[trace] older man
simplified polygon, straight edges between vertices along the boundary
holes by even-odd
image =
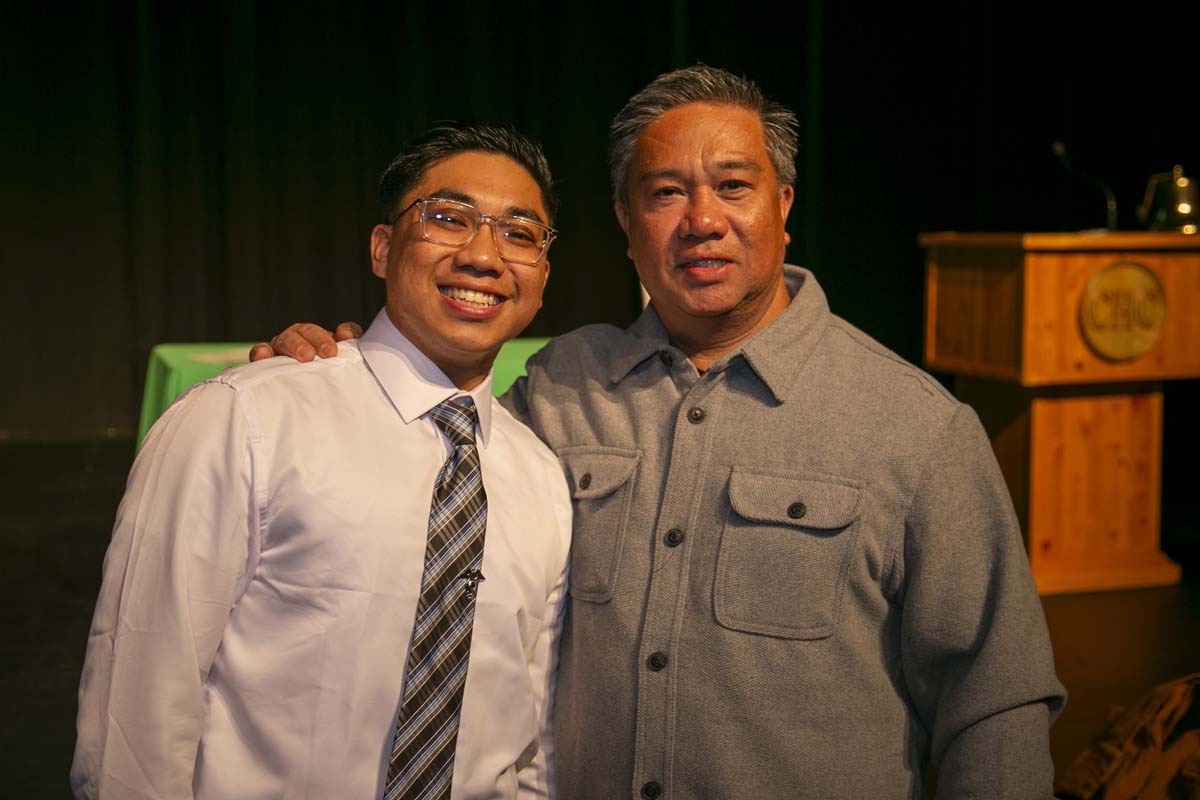
[[[501,345],[525,327],[541,305],[554,205],[549,169],[539,147],[510,129],[485,125],[445,125],[411,141],[380,180],[380,222],[371,233],[372,270],[387,282],[387,303],[361,341],[342,346],[341,357],[303,366],[285,359],[234,369],[186,394],[152,429],[134,466],[107,557],[80,690],[79,735],[71,777],[77,795],[89,798],[477,798],[545,797],[550,791],[550,713],[556,646],[565,601],[570,509],[566,486],[552,452],[492,400],[490,367]]]
[[[628,102],[612,122],[610,154],[616,213],[652,304],[629,329],[592,325],[558,338],[533,358],[506,402],[557,454],[567,473],[575,511],[569,621],[562,641],[555,731],[560,788],[573,798],[919,798],[924,762],[937,766],[939,798],[1032,798],[1052,795],[1047,731],[1064,698],[1009,497],[977,417],[925,374],[832,314],[812,273],[784,264],[786,219],[793,202],[795,118],[748,81],[704,66],[663,74]],[[333,344],[326,333],[303,327],[276,341],[293,353]]]

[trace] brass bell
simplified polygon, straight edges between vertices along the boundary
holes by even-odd
[[[1175,165],[1171,172],[1152,175],[1149,179],[1143,203],[1137,208],[1136,213],[1141,224],[1151,230],[1173,230],[1195,235],[1200,224],[1200,210],[1195,182],[1184,175],[1180,165]]]

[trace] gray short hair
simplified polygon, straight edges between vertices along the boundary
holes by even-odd
[[[780,186],[793,185],[796,177],[795,160],[798,144],[798,121],[796,115],[781,104],[768,100],[759,87],[747,78],[737,76],[723,69],[697,65],[662,74],[631,98],[612,120],[609,133],[609,153],[610,175],[615,201],[625,201],[629,168],[637,138],[643,130],[672,108],[691,103],[707,103],[745,108],[758,116],[763,127],[767,150]]]

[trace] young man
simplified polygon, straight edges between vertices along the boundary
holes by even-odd
[[[412,141],[380,179],[380,223],[371,233],[372,271],[387,281],[387,305],[358,344],[342,345],[339,358],[302,365],[285,358],[229,371],[187,393],[153,428],[134,465],[106,562],[80,689],[79,733],[71,782],[79,797],[163,798],[362,797],[481,798],[548,795],[554,662],[563,609],[571,511],[563,475],[551,451],[491,399],[491,364],[502,344],[525,328],[541,305],[554,207],[549,170],[538,146],[508,128],[451,124]]]
[[[560,792],[572,798],[920,798],[926,761],[937,766],[939,798],[1050,798],[1053,788],[1047,729],[1063,703],[1044,620],[1006,488],[977,417],[925,374],[831,313],[813,273],[784,263],[795,173],[796,119],[749,81],[706,66],[661,75],[627,103],[611,124],[610,161],[616,212],[652,306],[627,330],[594,324],[558,338],[535,356],[505,402],[554,449],[567,470],[575,508],[569,615],[561,655],[555,728]],[[296,353],[301,339],[293,332],[276,340],[281,350]],[[315,347],[334,346],[328,336],[308,327]]]

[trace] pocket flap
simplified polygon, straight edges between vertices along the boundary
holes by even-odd
[[[570,485],[572,500],[600,499],[613,493],[633,476],[640,457],[640,451],[598,446],[564,448],[558,454]]]
[[[759,469],[734,466],[731,476],[729,490],[731,504],[735,512],[744,519],[811,529],[832,530],[846,527],[858,518],[861,490],[859,486],[827,477],[820,478],[765,472]]]

